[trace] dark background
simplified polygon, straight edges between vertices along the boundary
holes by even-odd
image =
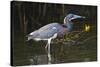
[[[47,24],[55,22],[63,24],[63,20],[66,15],[70,13],[73,13],[79,15],[85,16],[87,18],[84,20],[78,20],[78,22],[85,22],[80,24],[79,23],[75,23],[73,31],[74,30],[82,30],[82,25],[86,24],[85,23],[90,25],[91,26],[91,30],[87,33],[83,33],[83,34],[79,36],[83,36],[79,41],[79,42],[89,38],[90,36],[90,39],[83,44],[79,44],[71,45],[70,43],[70,46],[65,44],[64,46],[60,45],[63,43],[55,44],[51,44],[51,53],[54,59],[53,63],[58,63],[75,62],[93,61],[96,61],[97,59],[97,6],[82,5],[64,4],[48,3],[30,2],[12,1],[11,4],[11,65],[22,65],[39,64],[43,64],[41,63],[36,63],[39,62],[35,59],[34,61],[30,60],[31,57],[32,59],[37,56],[46,55],[45,48],[44,49],[46,42],[41,41],[39,42],[32,41],[32,40],[28,42],[25,40],[27,39],[26,36],[27,35],[31,32]],[[94,36],[93,38],[91,37]],[[77,22],[76,20],[75,22]],[[44,61],[45,63],[45,60]]]

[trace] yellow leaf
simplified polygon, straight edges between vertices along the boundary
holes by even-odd
[[[85,30],[83,31],[88,32],[90,31],[90,25],[85,24]]]

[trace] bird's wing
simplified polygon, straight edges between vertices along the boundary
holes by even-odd
[[[45,29],[45,30],[40,32],[38,29],[39,33],[39,36],[38,34],[37,38],[46,39],[50,38],[54,36],[54,34],[56,34],[58,29],[56,27],[52,27],[52,28]]]
[[[38,31],[39,35],[36,37],[39,38],[44,39],[52,37],[54,34],[58,32],[60,25],[61,24],[56,23],[53,23],[49,24],[40,28]]]
[[[53,23],[46,25],[35,31],[29,34],[30,36],[29,35],[30,39],[38,38],[43,39],[47,39],[53,36],[54,36],[55,33],[58,33],[59,28],[60,30],[61,25],[58,23]]]

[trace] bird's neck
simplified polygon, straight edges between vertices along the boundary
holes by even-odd
[[[72,31],[73,25],[72,26],[71,21],[69,21],[66,23],[67,29],[69,32]]]
[[[70,23],[72,23],[69,19],[65,18],[64,20],[64,24],[67,28],[67,29],[69,32],[72,31],[73,25]]]

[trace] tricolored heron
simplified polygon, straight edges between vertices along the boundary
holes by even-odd
[[[55,37],[60,37],[66,34],[67,33],[72,31],[73,27],[72,20],[79,18],[83,18],[85,17],[73,14],[68,14],[64,19],[64,24],[55,23],[51,23],[44,26],[39,29],[32,32],[28,35],[28,40],[32,40],[31,39],[38,41],[43,40],[47,40],[48,42],[46,46],[47,48],[48,46],[48,64],[52,63],[51,62],[50,48],[50,46],[51,40],[57,38]]]

